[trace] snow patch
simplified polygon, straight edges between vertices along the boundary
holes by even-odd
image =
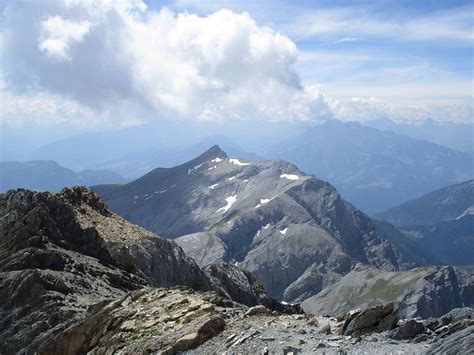
[[[204,163],[200,163],[202,164],[199,164],[195,166],[192,168],[188,169],[188,173],[186,174],[190,175],[192,174],[198,169],[202,166],[204,165]]]
[[[167,191],[168,190],[163,190],[159,191],[154,191],[155,194],[161,194]]]
[[[462,214],[455,218],[455,220],[458,220],[466,216],[466,215],[470,215],[474,214],[474,206],[470,206],[472,207],[468,207]]]
[[[256,236],[258,237],[260,234],[261,230],[258,230]]]
[[[263,229],[268,229],[270,227],[270,223],[266,224],[268,225],[263,226]]]
[[[255,206],[255,210],[256,209],[269,202],[274,199],[272,198],[268,199],[260,199],[260,203]]]
[[[222,159],[218,157],[216,157],[216,158],[211,160],[212,163],[217,163],[222,161],[224,159]]]
[[[209,166],[208,170],[212,170],[217,168],[217,166],[215,165],[210,167]]]
[[[220,183],[215,183],[217,184],[214,184],[208,187],[208,188],[212,190],[216,188],[219,184]]]
[[[227,203],[226,206],[219,208],[216,212],[216,213],[222,211],[223,211],[224,214],[228,211],[237,200],[237,195],[234,195],[230,196],[225,199]]]
[[[236,165],[241,166],[245,166],[250,165],[250,163],[246,163],[242,162],[237,159],[233,158],[229,158],[229,162]]]
[[[144,201],[146,201],[152,198],[154,196],[148,196],[144,198]]]
[[[285,178],[289,180],[298,180],[299,178],[299,176],[294,174],[282,174],[281,173],[280,178]]]
[[[229,181],[231,181],[235,179],[237,177],[235,176],[231,176],[233,177],[229,177],[228,180]]]
[[[280,232],[283,236],[284,235],[287,233],[288,228],[284,228],[286,229],[280,230]]]

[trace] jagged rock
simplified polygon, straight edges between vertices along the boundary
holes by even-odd
[[[473,319],[473,315],[474,313],[472,308],[470,307],[464,307],[462,308],[457,308],[453,309],[446,314],[441,318],[441,322],[445,323],[443,324],[448,324],[455,321]]]
[[[399,323],[397,327],[394,331],[390,336],[392,338],[397,340],[406,339],[411,339],[423,333],[426,329],[421,321],[419,322],[413,319],[405,320]]]
[[[164,354],[172,354],[193,349],[222,331],[225,326],[225,321],[220,312],[216,311],[211,302],[215,299],[213,293],[201,293],[188,288],[160,289],[145,288],[130,293],[121,298],[102,305],[89,312],[84,320],[77,323],[43,344],[39,350],[39,354],[63,353],[84,353],[92,350],[96,353],[125,351],[127,353],[135,353],[160,352]]]
[[[186,335],[180,338],[170,347],[164,351],[163,350],[163,355],[169,355],[188,350],[192,349],[198,346],[210,338],[222,331],[225,325],[225,322],[223,318],[219,316],[214,316],[204,321],[204,322],[197,330],[197,331]]]
[[[268,295],[264,287],[257,281],[256,277],[249,272],[242,269],[234,265],[223,263],[219,263],[206,266],[203,271],[210,277],[214,285],[224,294],[235,301],[248,306],[259,304],[263,305],[269,309],[278,311],[284,313],[301,313],[302,311],[299,305],[295,305],[283,304]]]
[[[393,303],[397,305],[401,318],[432,317],[439,317],[454,308],[474,304],[474,266],[454,267],[441,266],[417,268],[401,272],[388,272],[365,265],[358,265],[355,269],[334,284],[324,290],[317,295],[302,302],[302,307],[306,313],[329,315],[336,315],[354,308],[365,308],[382,303]]]
[[[427,354],[445,354],[449,355],[466,354],[470,354],[474,353],[474,325],[469,326],[464,329],[449,335],[445,338],[439,339],[428,349]]]
[[[398,321],[398,311],[393,304],[382,304],[363,310],[359,310],[354,312],[348,313],[344,324],[341,331],[341,334],[346,335],[360,336],[360,335],[374,331],[379,332],[393,329]]]
[[[120,297],[129,291],[146,286],[165,287],[183,285],[199,290],[215,290],[219,295],[213,294],[212,298],[218,306],[230,307],[234,305],[227,297],[237,297],[237,293],[225,292],[221,285],[225,284],[227,290],[234,290],[239,288],[231,283],[237,279],[230,277],[217,285],[219,274],[212,279],[197,266],[193,260],[184,255],[182,249],[173,242],[159,237],[152,233],[127,222],[107,209],[106,205],[88,188],[66,188],[60,193],[37,193],[20,189],[0,195],[0,339],[0,353],[33,352],[45,341],[86,316],[87,309],[97,304]],[[238,294],[240,300],[245,299],[251,307],[264,300],[275,309],[291,311],[291,307],[284,306],[269,297],[261,286],[251,282],[251,275],[246,274],[247,284]],[[125,323],[124,327],[133,331],[134,323]],[[210,309],[201,309],[206,313]]]
[[[72,190],[66,190],[64,194],[34,193],[23,189],[0,195],[0,339],[0,353],[15,353],[21,351],[31,353],[44,341],[74,322],[83,318],[88,308],[99,302],[122,296],[125,292],[145,286],[147,282],[142,278],[122,270],[109,253],[105,241],[94,228],[82,228],[76,216],[77,194]],[[84,203],[88,203],[107,219],[107,212],[103,204],[95,195],[86,195]]]

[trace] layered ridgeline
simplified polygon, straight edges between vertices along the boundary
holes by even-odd
[[[458,265],[474,265],[474,179],[441,189],[405,203],[375,216],[378,219],[395,224],[399,227],[397,231],[387,223],[377,222],[377,226],[381,229],[388,232],[389,239],[396,244],[401,243],[414,245],[418,249],[430,254],[437,259],[437,264]]]
[[[167,237],[175,239],[185,252],[203,266],[219,261],[236,264],[253,273],[273,296],[289,301],[301,300],[317,293],[347,273],[358,263],[369,264],[385,270],[398,270],[415,264],[414,260],[409,260],[396,251],[389,242],[379,239],[369,218],[344,200],[330,184],[303,173],[292,164],[282,161],[270,161],[251,163],[228,157],[217,145],[195,159],[174,168],[159,168],[128,184],[120,186],[97,186],[93,188],[106,202],[110,208],[126,219]]]
[[[92,312],[99,311],[108,301],[125,298],[128,292],[146,287],[169,287],[179,285],[186,286],[202,292],[212,290],[223,296],[247,305],[263,304],[272,309],[283,311],[291,311],[295,308],[283,305],[268,296],[262,286],[258,284],[253,276],[231,265],[213,265],[205,272],[174,243],[127,222],[107,209],[104,203],[90,190],[83,188],[68,188],[59,193],[36,193],[25,190],[11,190],[5,194],[0,194],[0,340],[0,353],[34,353],[55,336],[74,323],[82,321]],[[147,334],[159,331],[151,323],[143,329]],[[77,346],[87,338],[79,336],[70,340]],[[65,349],[57,353],[74,353],[73,349]],[[201,314],[201,321],[206,322],[206,312]],[[206,296],[209,301],[216,298],[216,294]],[[109,324],[109,330],[115,328]]]
[[[355,308],[364,308],[387,302],[392,302],[398,305],[400,313],[403,317],[418,317],[427,318],[440,316],[457,307],[472,307],[474,303],[474,266],[466,267],[450,267],[446,266],[434,267],[421,267],[399,272],[382,271],[366,265],[359,265],[333,285],[316,295],[305,300],[302,304],[303,309],[309,313],[332,315],[343,313]]]
[[[388,131],[384,131],[355,122],[346,123],[335,120],[331,120],[321,125],[311,128],[301,135],[289,138],[281,143],[267,148],[265,152],[260,152],[263,156],[290,161],[307,173],[313,174],[334,184],[343,197],[365,212],[370,214],[382,211],[439,188],[474,178],[474,161],[471,155],[436,144]]]
[[[36,161],[22,162],[11,161],[7,162],[0,162],[0,169],[1,173],[0,180],[0,193],[11,189],[24,188],[37,191],[59,191],[64,187],[80,185],[90,186],[91,185],[111,183],[124,183],[126,180],[118,174],[109,170],[100,169],[96,170],[84,170],[79,172],[75,172],[60,165],[54,161]]]
[[[474,214],[474,180],[469,180],[464,182],[446,187],[429,193],[418,198],[406,202],[399,206],[391,208],[385,212],[375,215],[374,218],[389,222],[394,225],[400,227],[404,226],[423,225],[425,226],[447,221],[459,220],[465,216]]]

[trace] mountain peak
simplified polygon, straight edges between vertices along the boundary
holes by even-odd
[[[195,159],[194,158],[193,162],[198,161],[206,161],[212,158],[219,158],[223,159],[228,157],[226,153],[216,144]]]

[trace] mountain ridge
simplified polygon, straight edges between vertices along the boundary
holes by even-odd
[[[304,174],[293,164],[280,160],[257,162],[248,162],[238,158],[229,158],[217,145],[191,161],[173,168],[159,168],[134,181],[122,186],[96,186],[92,189],[103,198],[110,208],[132,222],[176,240],[190,256],[203,266],[218,261],[235,263],[254,273],[273,296],[291,301],[298,300],[318,291],[345,273],[358,261],[393,270],[414,265],[414,261],[405,260],[389,243],[378,238],[373,224],[367,216],[342,199],[335,189],[328,183]]]

